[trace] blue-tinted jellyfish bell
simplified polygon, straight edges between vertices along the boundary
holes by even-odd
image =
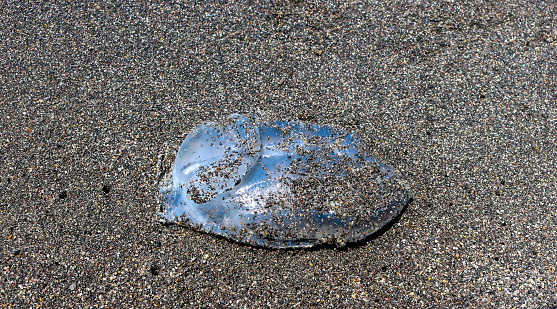
[[[199,230],[220,235],[244,243],[276,248],[303,247],[325,244],[340,246],[361,240],[381,229],[402,212],[412,195],[395,169],[366,154],[365,145],[353,134],[331,126],[322,126],[295,121],[283,121],[265,122],[253,120],[239,114],[233,114],[223,120],[201,124],[188,134],[177,153],[171,174],[160,190],[164,210],[162,215],[166,220],[183,222]]]

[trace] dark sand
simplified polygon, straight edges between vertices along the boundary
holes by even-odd
[[[454,1],[400,3],[347,1],[310,3],[295,1],[208,4],[157,2],[131,4],[33,5],[12,1],[0,5],[0,149],[2,155],[0,209],[1,248],[0,308],[63,307],[204,307],[361,308],[365,307],[550,308],[557,304],[556,254],[557,198],[556,161],[557,145],[557,10],[553,1],[515,1],[462,3]],[[302,119],[357,131],[373,148],[373,155],[402,170],[416,197],[398,222],[383,234],[363,244],[343,250],[287,251],[254,248],[179,227],[159,224],[155,196],[159,160],[164,153],[172,157],[188,131],[201,122],[230,112],[251,113],[258,109],[274,119]]]

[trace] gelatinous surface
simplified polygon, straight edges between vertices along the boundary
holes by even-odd
[[[160,191],[164,208],[163,217],[170,221],[182,221],[197,229],[221,235],[245,243],[278,248],[289,247],[308,247],[319,244],[332,244],[339,246],[358,241],[381,229],[400,213],[411,198],[411,192],[403,185],[397,170],[366,155],[365,146],[355,135],[336,128],[292,121],[258,122],[234,113],[224,120],[202,124],[189,133],[178,151],[170,177],[164,182]]]

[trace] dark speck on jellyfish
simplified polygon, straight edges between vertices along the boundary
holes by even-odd
[[[331,126],[318,125],[295,121],[257,121],[235,113],[225,119],[201,124],[189,133],[179,149],[171,172],[164,180],[159,192],[163,208],[162,217],[168,221],[181,221],[196,229],[220,235],[243,243],[276,248],[307,247],[318,245],[343,246],[363,239],[383,228],[399,215],[412,197],[411,191],[405,185],[398,171],[366,154],[365,145],[353,134]]]

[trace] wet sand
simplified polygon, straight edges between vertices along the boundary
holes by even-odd
[[[99,3],[61,5],[9,3],[0,11],[0,147],[3,161],[0,170],[1,307],[90,307],[309,308],[413,307],[551,308],[557,305],[556,248],[557,27],[554,3],[513,1],[461,3],[457,1],[426,3],[309,2],[295,1],[228,3],[147,2],[127,5]],[[296,119],[353,130],[369,144],[376,158],[400,169],[414,191],[414,199],[400,219],[387,230],[368,241],[344,249],[274,250],[250,247],[178,226],[159,223],[156,184],[188,131],[204,121],[234,112],[248,114],[257,111],[272,119]]]

